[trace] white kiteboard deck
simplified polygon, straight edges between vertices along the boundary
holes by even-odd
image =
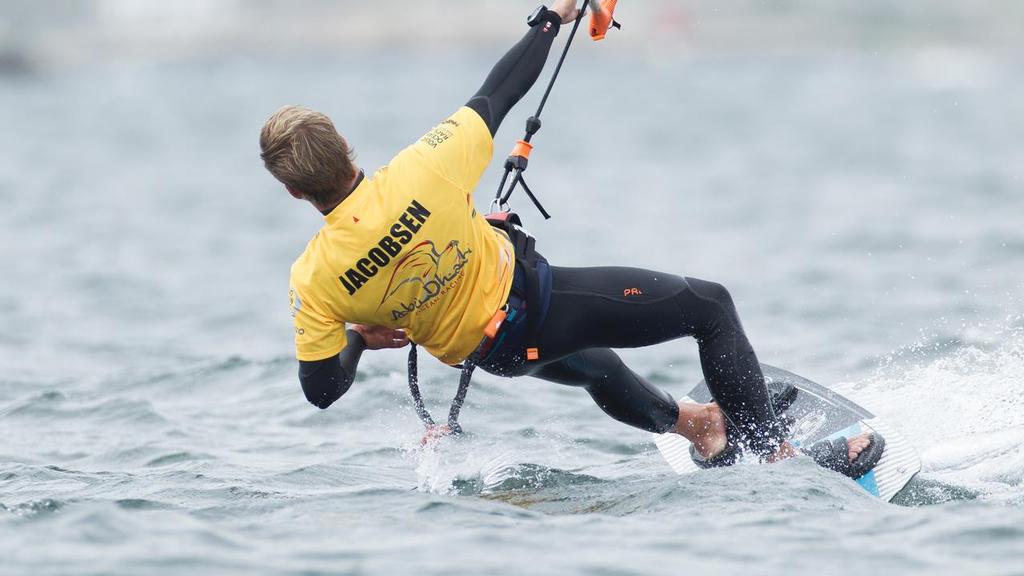
[[[855,481],[868,492],[885,501],[890,501],[921,469],[921,460],[916,450],[895,430],[868,411],[833,391],[788,371],[762,364],[763,373],[770,392],[777,393],[787,385],[794,385],[799,391],[795,401],[784,413],[795,420],[789,439],[796,445],[807,447],[821,440],[842,437],[849,438],[863,432],[877,432],[885,438],[886,445],[882,457],[873,470]],[[689,474],[700,470],[692,460],[689,452],[690,442],[677,433],[655,434],[655,442],[659,450],[671,467],[680,475]],[[705,381],[701,380],[691,391],[686,399],[702,403],[709,402],[712,398]]]

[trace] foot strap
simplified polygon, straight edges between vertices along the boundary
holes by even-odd
[[[832,440],[823,440],[806,449],[804,453],[812,457],[817,464],[823,467],[840,473],[854,479],[860,478],[875,467],[883,455],[885,444],[884,437],[877,433],[871,433],[868,438],[870,443],[853,461],[849,461],[849,449],[848,438],[842,437]]]

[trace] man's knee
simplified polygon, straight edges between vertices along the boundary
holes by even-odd
[[[703,300],[712,302],[723,308],[730,310],[734,310],[734,305],[730,292],[721,284],[693,278],[686,278],[687,282],[693,292],[697,294]]]
[[[690,307],[692,314],[694,335],[699,338],[706,338],[714,336],[724,329],[732,329],[740,327],[740,321],[731,296],[727,289],[722,284],[687,277],[687,283],[693,296],[682,305]]]

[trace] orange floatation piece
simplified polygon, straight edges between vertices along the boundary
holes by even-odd
[[[590,17],[590,33],[592,40],[597,41],[604,39],[607,31],[611,28],[621,28],[620,24],[614,20],[614,11],[618,0],[588,0],[592,9]]]

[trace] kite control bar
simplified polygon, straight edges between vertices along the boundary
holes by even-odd
[[[517,141],[505,162],[505,170],[499,184],[497,192],[491,206],[491,212],[509,210],[509,199],[517,186],[521,186],[546,220],[551,217],[526,183],[523,174],[528,166],[530,154],[533,148],[531,140],[541,127],[540,116],[557,79],[577,31],[589,5],[591,7],[590,26],[590,36],[595,41],[602,40],[609,29],[622,27],[613,17],[617,0],[587,0],[580,10],[555,69],[535,114],[527,119],[525,135],[523,139]]]

